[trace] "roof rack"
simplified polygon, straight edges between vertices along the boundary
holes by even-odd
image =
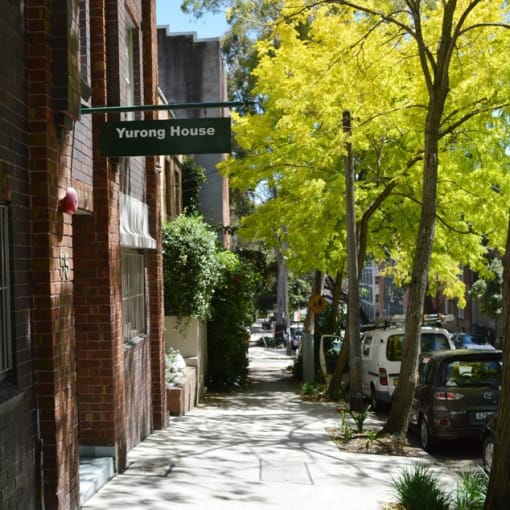
[[[382,329],[401,327],[405,325],[406,318],[406,314],[392,314],[394,315],[384,316],[379,318],[374,322],[364,325],[363,330]],[[437,313],[435,314],[424,314],[422,317],[422,325],[431,326],[435,325],[437,326],[441,326],[446,322],[450,322],[454,320],[454,316],[451,314],[446,315]]]
[[[439,326],[443,325],[447,322],[451,322],[455,320],[454,314],[442,314],[436,313],[434,314],[424,314],[422,318],[422,324],[427,325],[431,325],[435,324]]]

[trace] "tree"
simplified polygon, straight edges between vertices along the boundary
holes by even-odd
[[[217,254],[220,265],[220,275],[211,302],[212,313],[207,325],[208,341],[207,385],[209,389],[225,391],[240,387],[246,383],[248,372],[248,357],[247,353],[249,337],[248,327],[252,324],[255,310],[255,303],[254,298],[259,278],[251,259],[231,252],[221,251]]]
[[[186,158],[183,162],[182,166],[183,178],[183,207],[185,214],[189,216],[199,214],[199,197],[202,186],[207,180],[205,169],[197,165],[192,158]]]
[[[488,268],[491,274],[484,278],[480,278],[475,281],[471,290],[471,294],[479,300],[480,304],[480,308],[487,316],[497,320],[501,319],[503,311],[503,298],[502,294],[503,274],[503,264],[501,259],[497,254],[493,254],[488,264]]]
[[[495,442],[496,446],[489,480],[489,484],[484,509],[489,510],[507,508],[510,495],[510,475],[508,461],[510,454],[510,436],[508,432],[510,424],[510,372],[509,368],[510,358],[509,340],[510,336],[510,219],[508,225],[508,234],[504,259],[503,290],[502,288],[503,300],[503,369],[501,398],[499,403]]]
[[[314,11],[304,2],[288,2],[271,40],[259,41],[259,64],[255,71],[257,82],[256,94],[264,98],[264,115],[239,117],[234,127],[239,144],[250,154],[242,161],[230,161],[223,166],[233,185],[254,189],[264,179],[279,191],[275,199],[258,207],[254,215],[245,219],[241,226],[248,235],[269,240],[276,218],[285,226],[286,254],[290,269],[308,271],[317,268],[333,275],[345,259],[344,202],[344,186],[339,174],[345,145],[339,122],[343,108],[354,114],[352,141],[358,174],[357,191],[358,222],[369,212],[370,224],[363,231],[367,238],[359,240],[377,261],[390,256],[395,262],[391,269],[398,282],[409,285],[411,299],[401,388],[385,431],[404,435],[414,384],[420,322],[425,292],[441,286],[450,297],[457,296],[462,303],[464,288],[458,277],[460,263],[483,271],[484,235],[490,235],[492,247],[501,247],[504,239],[494,217],[503,218],[503,198],[491,189],[491,183],[501,178],[501,153],[497,144],[501,124],[494,112],[507,104],[503,84],[509,68],[498,56],[505,45],[504,10],[486,1],[411,2],[411,1],[320,2]],[[489,213],[486,206],[489,195],[493,206]]]
[[[186,317],[192,317],[204,319],[209,317],[211,300],[220,274],[220,268],[217,258],[216,235],[201,217],[181,215],[174,220],[162,226],[162,236],[164,285],[164,293],[165,315],[175,315],[180,322]]]

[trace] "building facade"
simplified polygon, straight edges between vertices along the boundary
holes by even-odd
[[[200,103],[205,104],[223,103],[227,101],[227,84],[226,73],[222,57],[220,39],[214,38],[197,40],[194,33],[184,33],[174,34],[169,32],[167,27],[158,27],[158,55],[159,81],[161,89],[170,104],[190,105]],[[228,180],[217,171],[216,166],[225,156],[221,154],[195,154],[193,159],[197,165],[204,168],[207,180],[202,186],[200,193],[200,209],[205,221],[223,233],[230,224],[230,205]],[[176,118],[195,118],[226,117],[226,107],[205,107],[174,109]],[[224,235],[223,240],[226,247],[230,246],[230,235]]]
[[[111,457],[118,472],[126,466],[128,451],[152,431],[167,424],[164,366],[160,175],[154,157],[103,157],[100,148],[101,128],[106,121],[155,119],[155,111],[93,112],[89,108],[158,103],[157,40],[154,0],[27,0],[23,2],[0,1],[3,15],[0,19],[1,57],[5,71],[0,78],[0,288],[0,509],[74,510],[80,508],[79,456]]]

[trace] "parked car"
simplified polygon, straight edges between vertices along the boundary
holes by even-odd
[[[299,348],[301,341],[304,329],[302,324],[292,324],[290,327],[290,331],[291,349],[295,351]]]
[[[495,434],[497,418],[496,419],[496,414],[492,414],[486,421],[482,429],[482,432],[480,437],[481,441],[482,449],[482,458],[483,464],[486,470],[490,471],[492,467],[493,458],[495,442]]]
[[[502,351],[463,349],[447,352],[437,353],[428,358],[420,372],[420,376],[413,400],[410,418],[410,425],[419,431],[419,439],[422,449],[430,451],[439,440],[469,438],[479,438],[486,419],[496,412],[500,397],[502,368]]]
[[[383,409],[391,403],[395,389],[399,381],[403,348],[404,332],[404,316],[399,316],[384,320],[384,326],[365,330],[362,337],[361,353],[362,357],[362,389],[364,396],[370,399],[373,411]],[[434,320],[430,316],[421,328],[420,353],[431,353],[444,350],[454,349],[454,345],[447,330],[437,325],[438,317],[434,315]]]
[[[477,349],[496,350],[495,348],[488,340],[485,336],[477,334],[464,332],[454,332],[451,337],[457,349]]]

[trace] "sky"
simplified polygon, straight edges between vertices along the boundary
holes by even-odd
[[[228,26],[223,13],[215,15],[209,14],[197,20],[190,15],[185,15],[180,9],[181,0],[156,0],[156,7],[157,25],[168,26],[171,33],[180,32],[196,32],[197,38],[202,39],[202,38],[221,37],[227,30]]]

